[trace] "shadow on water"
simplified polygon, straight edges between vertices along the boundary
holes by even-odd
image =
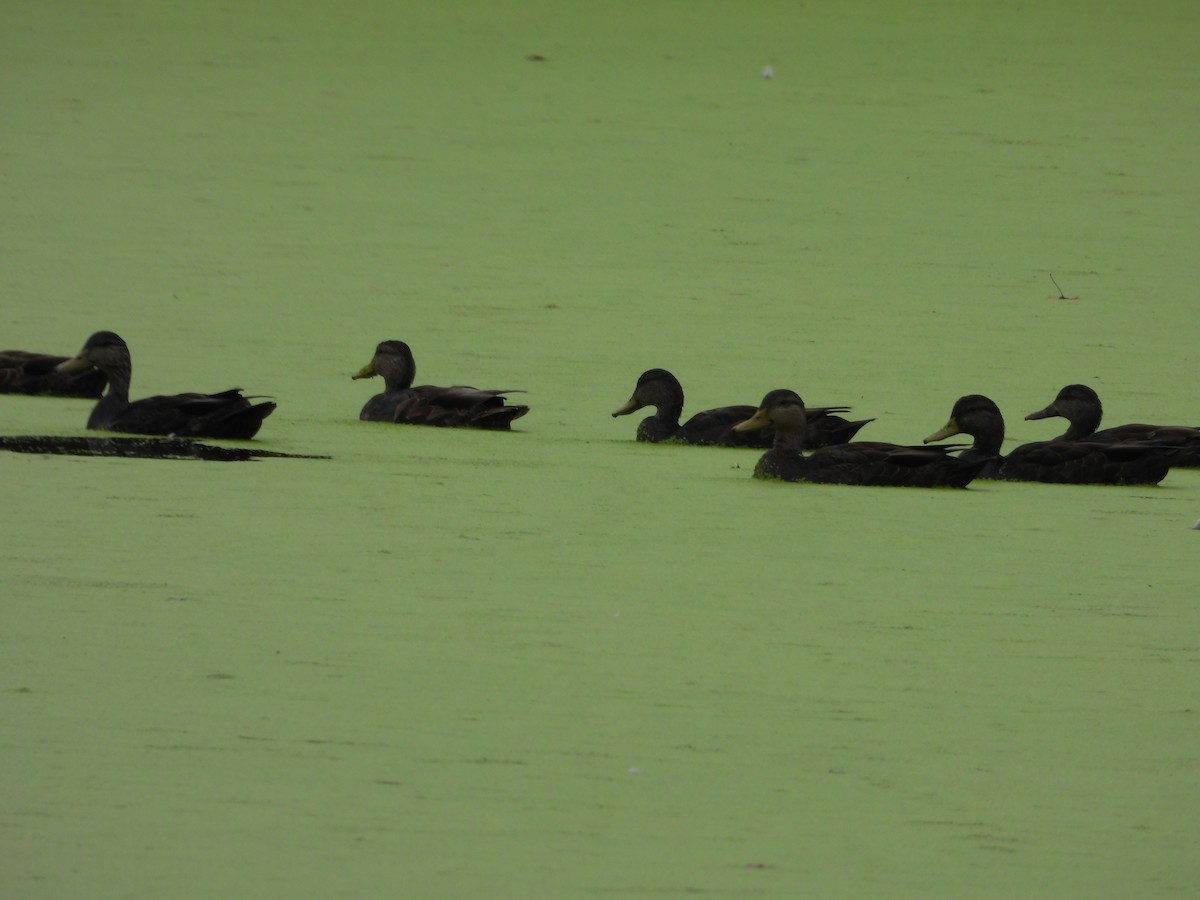
[[[329,459],[329,456],[294,454],[247,448],[219,447],[179,438],[117,437],[70,437],[22,435],[18,436],[0,436],[0,450],[25,453],[90,456],[108,456],[159,459],[223,461],[243,461],[269,457],[312,459]]]

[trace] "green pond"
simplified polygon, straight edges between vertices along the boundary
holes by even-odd
[[[1023,421],[1067,383],[1090,383],[1106,402],[1106,422],[1200,423],[1196,242],[1200,229],[1200,9],[1192,2],[837,2],[320,3],[18,0],[0,5],[0,346],[72,354],[94,330],[117,330],[133,348],[134,396],[239,386],[280,403],[253,446],[331,459],[268,458],[232,463],[0,454],[4,501],[0,894],[6,897],[1193,897],[1200,862],[1200,470],[1175,470],[1156,488],[1115,488],[979,482],[962,491],[782,485],[752,479],[755,451],[638,444],[635,417],[611,419],[644,368],[667,367],[685,384],[690,412],[792,387],[813,405],[853,405],[864,439],[915,442],[943,425],[959,394],[986,393],[1008,414],[1009,446],[1058,435],[1062,421]],[[350,380],[380,340],[410,343],[422,382],[521,389],[532,410],[509,434],[360,423],[357,412],[379,383]],[[0,434],[83,435],[90,401],[0,396]]]

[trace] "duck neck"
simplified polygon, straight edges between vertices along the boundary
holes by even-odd
[[[651,442],[658,442],[670,439],[679,429],[684,400],[682,391],[664,383],[655,383],[644,387],[640,386],[640,392],[635,395],[642,406],[652,406],[655,410],[653,415],[645,418],[639,423],[638,434],[640,440]]]
[[[104,372],[108,379],[108,387],[106,392],[97,403],[89,417],[87,428],[106,430],[121,412],[129,406],[129,392],[131,380],[131,363],[121,363],[108,368]]]
[[[777,426],[772,448],[772,452],[782,455],[800,456],[805,448],[808,433],[807,424],[804,418],[790,423],[785,429]]]
[[[682,415],[684,404],[684,397],[681,390],[673,390],[665,385],[658,385],[647,399],[647,405],[655,406],[655,413],[650,419],[654,421],[659,428],[669,428],[673,431],[678,429]]]
[[[1070,426],[1060,439],[1071,441],[1083,440],[1095,433],[1102,418],[1102,409],[1083,409],[1074,411],[1069,419]]]
[[[758,478],[791,481],[800,480],[806,463],[803,453],[806,431],[802,429],[798,431],[777,431],[772,447],[757,462],[754,475]]]
[[[678,415],[672,422],[669,418],[665,419],[656,414],[640,421],[637,432],[639,440],[654,443],[660,442],[672,438],[679,429]]]
[[[415,365],[401,365],[394,367],[390,367],[378,373],[384,378],[385,390],[390,393],[404,391],[411,387],[415,378]]]
[[[972,432],[974,440],[971,450],[978,453],[994,456],[1000,455],[1004,437],[1004,424],[991,424],[989,425],[977,425]]]

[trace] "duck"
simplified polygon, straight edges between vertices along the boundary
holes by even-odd
[[[908,446],[877,442],[850,442],[823,447],[806,456],[802,453],[806,437],[806,409],[800,396],[791,390],[777,389],[766,394],[752,417],[733,427],[739,432],[772,428],[775,433],[773,446],[757,463],[754,474],[758,478],[798,482],[876,486],[919,487],[966,487],[984,467],[985,461],[958,458],[950,454],[951,447]]]
[[[264,419],[276,409],[276,403],[269,401],[255,404],[237,388],[214,394],[193,393],[153,396],[129,402],[132,368],[130,351],[125,341],[113,331],[99,331],[90,336],[78,354],[57,366],[58,372],[74,372],[98,369],[108,377],[108,389],[92,410],[87,423],[87,429],[150,435],[171,435],[177,437],[202,437],[246,440],[258,433]]]
[[[758,407],[747,405],[738,405],[715,408],[697,413],[680,425],[685,396],[677,377],[665,369],[655,368],[642,373],[629,400],[612,413],[612,417],[624,416],[648,406],[655,407],[655,414],[644,419],[638,425],[636,439],[641,442],[657,443],[669,441],[697,445],[770,448],[774,440],[774,431],[769,428],[748,432],[737,432],[733,426],[752,417]],[[874,419],[851,421],[835,414],[849,411],[850,407],[839,406],[808,409],[808,449],[850,441],[858,431]]]
[[[455,427],[463,426],[494,430],[510,430],[512,421],[529,413],[529,406],[509,403],[506,396],[511,390],[487,390],[461,385],[446,387],[430,385],[413,386],[416,370],[413,354],[408,344],[398,340],[387,340],[378,344],[370,362],[352,375],[353,380],[381,376],[386,390],[369,398],[358,416],[364,421]]]
[[[1170,463],[1174,467],[1200,467],[1200,427],[1141,424],[1127,424],[1097,431],[1103,415],[1102,404],[1095,390],[1083,384],[1071,384],[1061,389],[1049,405],[1026,416],[1027,421],[1061,416],[1069,421],[1069,428],[1056,440],[1115,442],[1146,441],[1174,449]]]
[[[70,357],[20,350],[2,350],[0,354],[0,393],[61,396],[66,397],[100,398],[107,382],[106,376],[97,369],[74,373],[59,372],[56,368]]]
[[[1050,440],[1028,443],[1019,446],[1006,456],[1000,454],[1006,427],[1000,409],[989,397],[973,394],[960,397],[954,404],[947,424],[924,439],[926,444],[961,434],[973,436],[974,444],[959,454],[959,459],[983,461],[984,467],[978,477],[986,479],[1072,484],[1115,484],[1134,485],[1157,484],[1165,477],[1170,467],[1169,453],[1148,443]]]

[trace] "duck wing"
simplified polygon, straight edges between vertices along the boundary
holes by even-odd
[[[1149,442],[1164,447],[1174,448],[1175,452],[1171,456],[1171,466],[1176,467],[1200,467],[1200,428],[1189,426],[1170,426],[1134,423],[1101,430],[1087,437],[1085,441],[1106,443],[1121,442]]]
[[[478,389],[470,386],[458,385],[447,387],[423,385],[403,391],[392,407],[393,417],[391,421],[398,423],[430,425],[444,427],[474,427],[497,430],[508,430],[513,421],[529,412],[529,406],[509,403],[506,396],[511,390]]]
[[[812,482],[883,486],[937,487],[943,486],[964,487],[986,466],[987,459],[960,459],[949,452],[957,448],[951,445],[930,446],[910,446],[871,442],[853,442],[819,449],[806,458],[803,479]]]
[[[688,444],[768,449],[774,444],[775,430],[769,427],[753,431],[737,432],[732,430],[734,426],[752,417],[758,408],[744,404],[705,410],[694,415],[669,437]],[[807,426],[806,450],[848,442],[864,426],[874,419],[850,421],[836,414],[850,411],[848,406],[806,408]]]
[[[264,419],[276,409],[276,404],[270,401],[255,404],[237,388],[214,394],[188,393],[147,397],[131,403],[104,427],[108,430],[140,434],[154,434],[233,439],[249,439],[257,433]]]
[[[1171,465],[1171,451],[1148,443],[1129,442],[1113,443],[1053,440],[1026,444],[1017,448],[1002,461],[997,477],[1003,479],[1075,484],[1157,484],[1165,477]]]
[[[848,420],[837,413],[850,412],[850,407],[826,407],[806,408],[807,430],[805,446],[810,449],[850,442],[863,427],[874,420],[873,418],[861,420]]]
[[[735,432],[732,427],[751,418],[758,408],[746,404],[707,409],[692,416],[671,435],[671,439],[685,443],[698,445],[767,448],[771,447],[774,440],[774,429],[766,429],[750,432]]]

